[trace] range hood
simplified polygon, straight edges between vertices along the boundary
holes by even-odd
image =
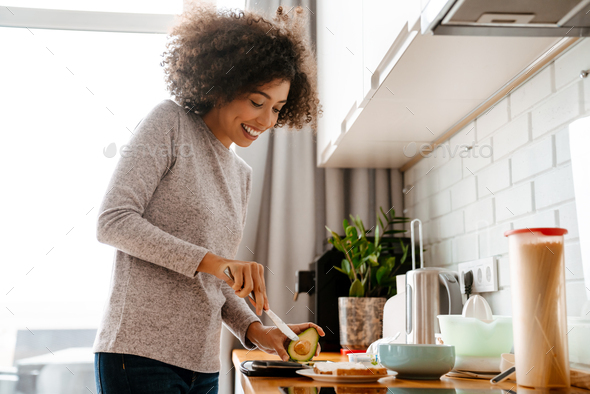
[[[564,37],[590,37],[590,0],[430,0],[421,15],[421,34],[448,35],[493,36]]]

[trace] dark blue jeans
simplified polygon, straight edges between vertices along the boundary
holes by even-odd
[[[115,353],[95,353],[95,377],[97,389],[97,394],[217,394],[219,373],[204,373],[192,371],[151,359],[134,355]]]

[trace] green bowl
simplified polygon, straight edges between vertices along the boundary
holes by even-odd
[[[474,317],[464,317],[461,315],[439,315],[438,318],[440,326],[442,341],[447,345],[455,345],[456,355],[460,357],[496,357],[499,361],[501,353],[510,353],[513,343],[513,334],[512,317],[508,316],[493,316],[493,321],[488,323],[480,320]]]
[[[385,344],[379,346],[379,362],[388,369],[398,372],[396,378],[407,379],[440,379],[441,376],[452,370],[455,362],[455,350],[454,346],[445,345],[407,344]]]

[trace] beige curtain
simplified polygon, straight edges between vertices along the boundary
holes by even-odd
[[[237,259],[256,261],[266,266],[267,292],[271,309],[287,323],[311,322],[314,318],[308,295],[302,293],[297,301],[293,301],[296,270],[309,270],[309,264],[330,245],[325,243],[328,234],[324,226],[341,231],[342,220],[350,214],[359,215],[369,228],[375,225],[376,213],[379,206],[390,208],[395,205],[397,213],[402,213],[402,176],[398,170],[382,169],[346,169],[318,168],[316,161],[316,140],[310,128],[295,132],[278,129],[263,134],[248,148],[235,147],[235,152],[253,168],[253,188],[247,216],[246,226]],[[239,342],[225,328],[222,335],[222,370],[220,374],[220,393],[225,394],[233,392],[235,369],[231,369],[231,349],[240,348]],[[279,4],[288,9],[298,5],[316,12],[314,1],[246,0],[246,9],[272,17]],[[311,15],[309,33],[315,51],[315,18]],[[262,320],[266,324],[272,324],[264,315]]]

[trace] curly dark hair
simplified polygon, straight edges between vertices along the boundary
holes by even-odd
[[[310,122],[314,133],[317,126],[317,118],[322,112],[317,90],[317,65],[305,29],[307,15],[303,8],[295,7],[286,14],[280,5],[272,22],[253,12],[229,9],[218,10],[208,4],[190,3],[169,31],[168,40],[161,65],[164,69],[167,88],[177,103],[201,115],[205,114],[215,106],[220,106],[246,94],[273,80],[290,81],[290,88],[287,101],[279,113],[275,127],[287,126],[298,130]]]

